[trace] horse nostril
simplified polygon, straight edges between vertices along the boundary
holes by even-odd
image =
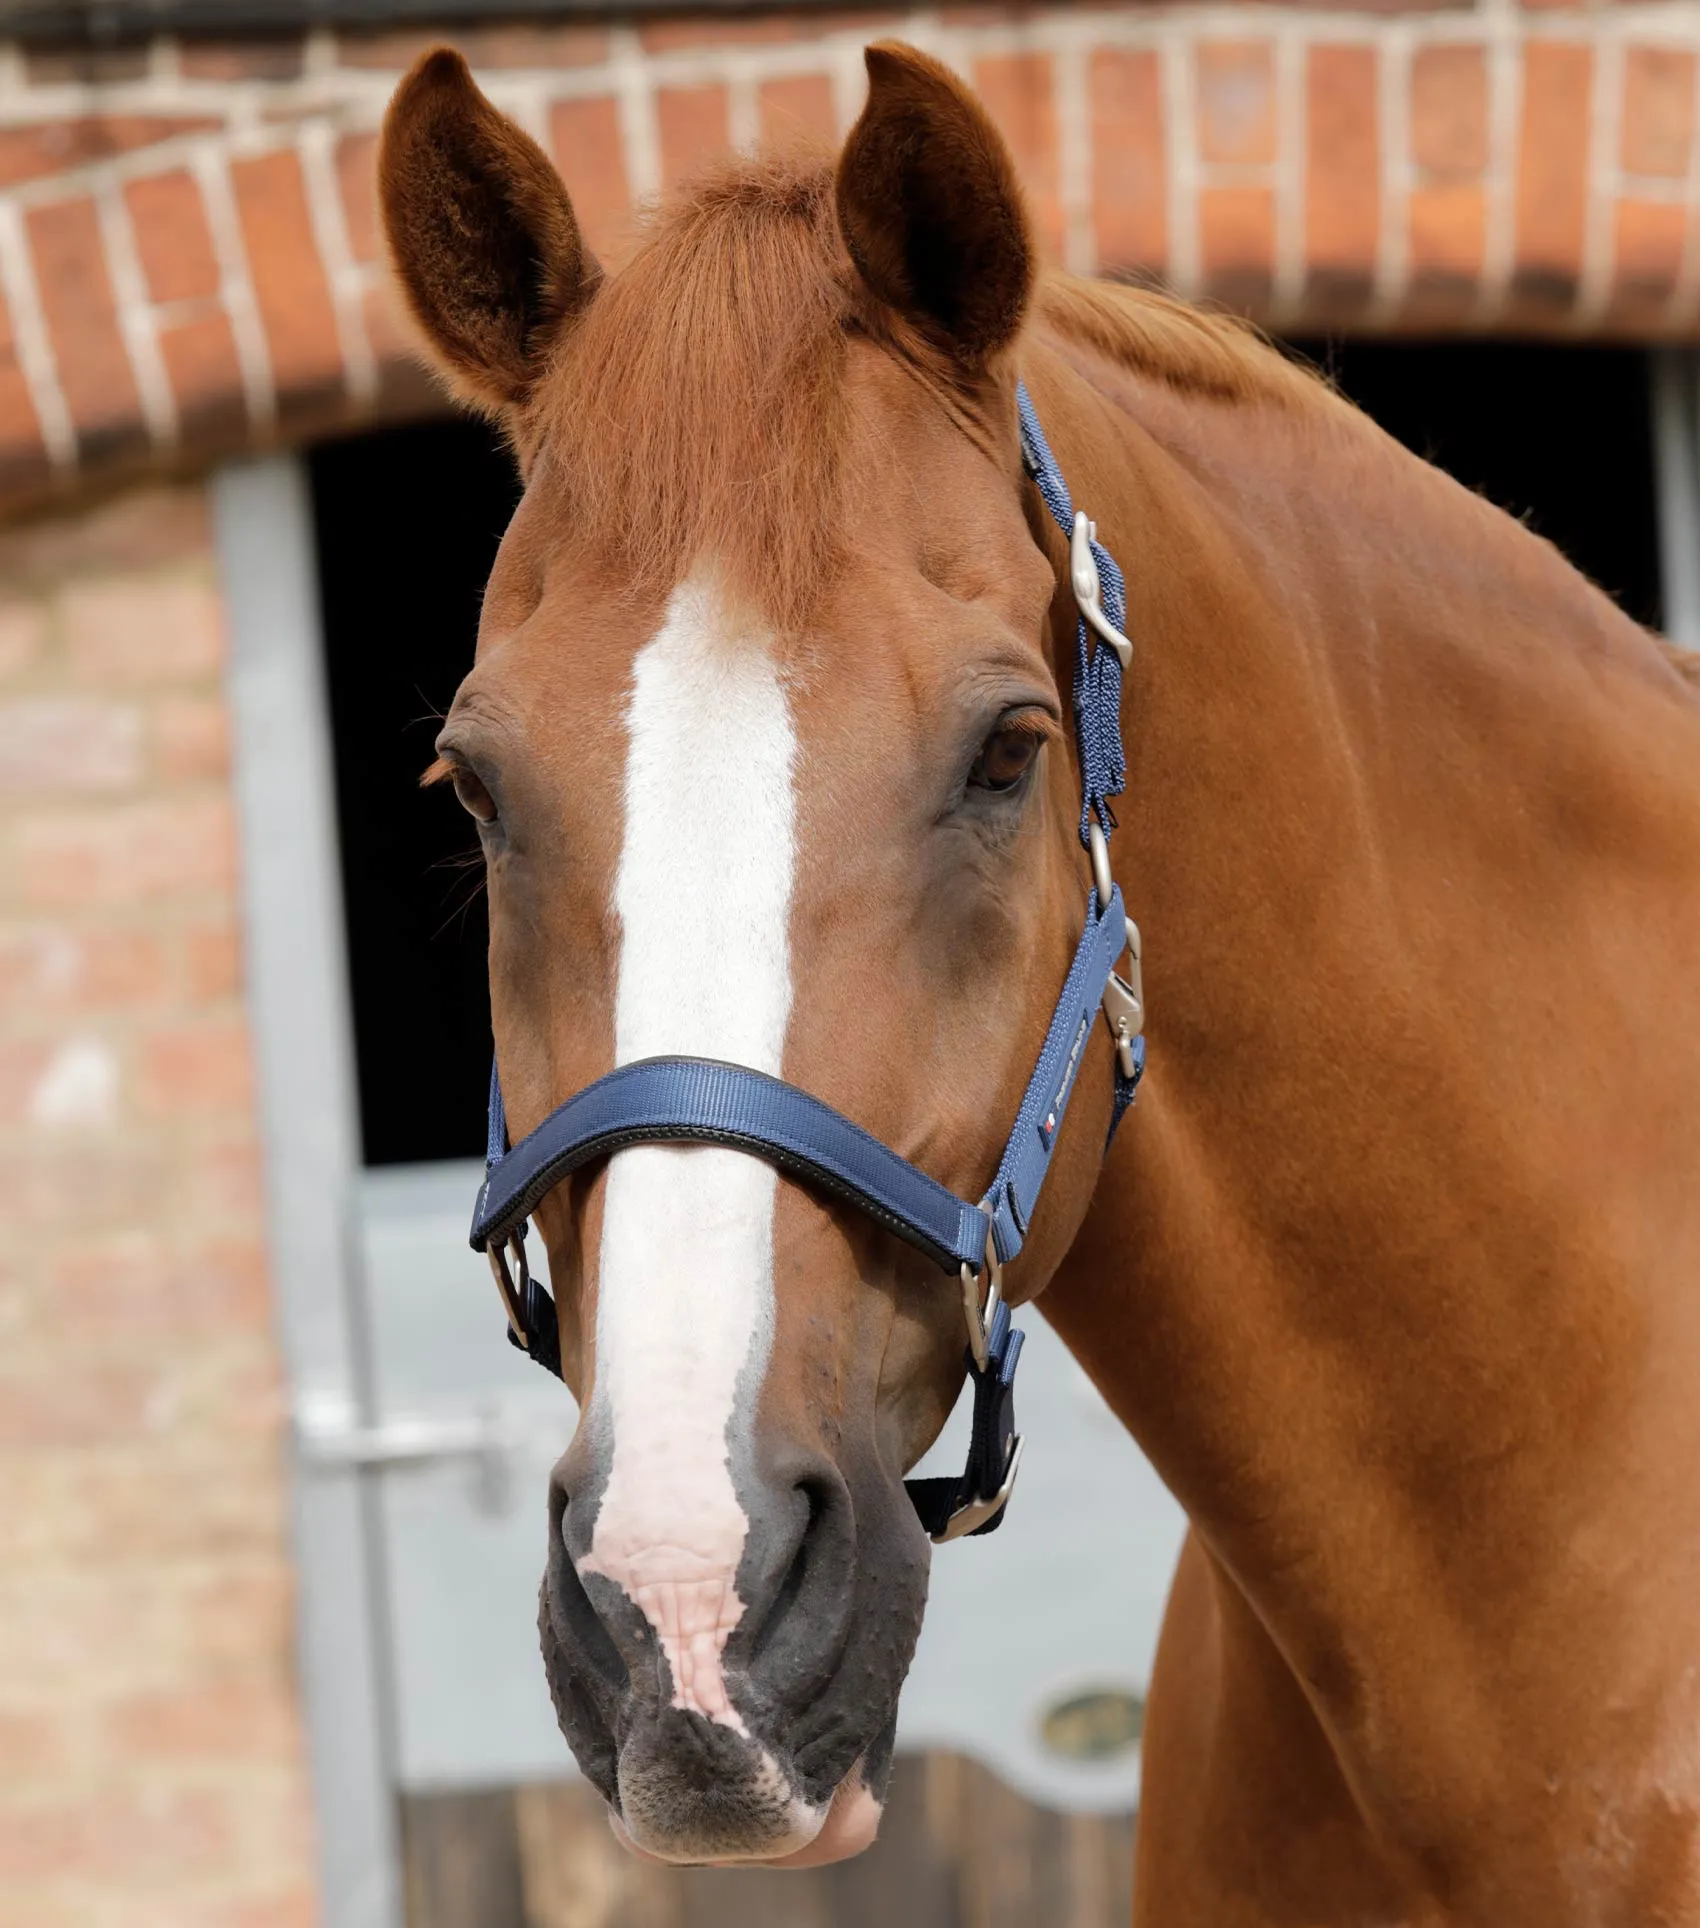
[[[592,1598],[575,1560],[569,1530],[571,1517],[569,1496],[558,1494],[553,1502],[558,1511],[548,1565],[545,1608],[558,1636],[568,1637],[601,1680],[621,1692],[629,1685],[629,1668],[604,1614]],[[611,1596],[608,1607],[618,1612],[619,1603]]]
[[[843,1632],[837,1625],[846,1602],[850,1519],[848,1496],[838,1480],[812,1475],[796,1482],[792,1496],[793,1518],[800,1510],[801,1522],[789,1560],[763,1608],[748,1648],[749,1665],[765,1672],[791,1673],[802,1655],[808,1655],[810,1673],[825,1677],[836,1663]]]

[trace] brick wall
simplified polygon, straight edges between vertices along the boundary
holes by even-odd
[[[249,1048],[242,1003],[219,603],[202,491],[149,487],[93,511],[0,534],[0,1219],[7,1232],[0,1254],[0,1928],[304,1928],[313,1919],[306,1785],[292,1668],[278,1371],[270,1327]]]
[[[1281,328],[1561,331],[1692,338],[1700,329],[1700,144],[1695,141],[1700,9],[1692,0],[1578,6],[1545,0],[1372,0],[1362,9],[1268,5],[963,7],[924,12],[608,26],[481,27],[458,35],[491,92],[556,153],[599,247],[616,254],[627,208],[717,149],[786,128],[842,129],[859,105],[863,40],[893,30],[935,48],[974,78],[1017,145],[1050,252],[1076,269],[1156,273],[1181,290],[1238,304]],[[379,260],[369,185],[374,129],[398,71],[429,36],[338,37],[322,32],[297,43],[150,46],[94,56],[8,52],[0,62],[0,506],[98,471],[182,458],[422,406],[426,392],[406,362]]]

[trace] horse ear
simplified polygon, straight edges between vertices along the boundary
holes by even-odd
[[[837,217],[853,263],[871,292],[972,372],[979,372],[1019,331],[1034,279],[1034,246],[1014,163],[998,130],[968,88],[944,65],[900,42],[882,42],[865,49],[870,96],[844,147],[837,175]]]
[[[585,247],[565,187],[541,147],[484,98],[459,53],[441,46],[423,56],[401,82],[385,117],[378,167],[379,195],[387,237],[402,289],[443,374],[469,401],[494,410],[524,403],[563,327],[588,304],[602,273]]]

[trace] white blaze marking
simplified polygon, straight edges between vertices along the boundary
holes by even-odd
[[[734,1584],[749,1525],[734,1488],[727,1452],[741,1374],[760,1384],[773,1333],[772,1229],[777,1177],[765,1161],[720,1147],[636,1146],[613,1157],[607,1179],[596,1326],[597,1399],[612,1436],[612,1463],[584,1571],[619,1583],[655,1627],[674,1682],[674,1702],[744,1730],[724,1688],[721,1653],[744,1608]],[[790,1002],[788,918],[793,872],[793,729],[768,639],[730,624],[712,588],[689,581],[673,592],[661,630],[637,655],[629,710],[624,839],[613,898],[622,929],[615,1021],[615,1063],[670,1053],[721,1059],[779,1075]]]

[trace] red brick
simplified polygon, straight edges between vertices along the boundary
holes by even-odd
[[[225,613],[216,588],[203,578],[180,575],[118,576],[74,582],[60,598],[60,616],[65,645],[76,680],[94,689],[137,688],[215,677],[223,662]]]
[[[181,1880],[188,1872],[230,1874],[235,1867],[235,1818],[238,1795],[154,1786],[143,1792],[111,1787],[95,1800],[73,1796],[15,1803],[0,1811],[0,1886],[62,1877],[72,1867],[82,1882],[157,1882],[163,1879]]]
[[[29,210],[26,220],[61,388],[87,459],[145,441],[137,388],[121,333],[93,200],[83,197]]]
[[[0,1778],[0,1786],[7,1780],[25,1783],[43,1779],[62,1766],[66,1752],[66,1722],[38,1713],[0,1708]]]
[[[959,4],[942,7],[937,16],[947,29],[1002,29],[1019,28],[1027,24],[1031,16],[1019,0],[959,0]]]
[[[215,129],[222,124],[215,118],[97,114],[0,129],[0,187],[66,172],[180,136]]]
[[[350,133],[338,141],[336,163],[346,228],[355,260],[370,264],[385,258],[376,199],[376,160],[378,140],[375,132]]]
[[[0,1367],[0,1449],[11,1451],[21,1447],[62,1450],[131,1439],[149,1430],[149,1415],[159,1390],[158,1373],[141,1365],[88,1361],[72,1374],[42,1374],[38,1368]],[[5,1878],[6,1848],[0,1840],[0,1882]]]
[[[1162,268],[1168,255],[1165,139],[1158,59],[1156,53],[1100,49],[1092,55],[1089,76],[1093,137],[1092,195],[1096,258],[1101,269]]]
[[[188,78],[218,81],[261,80],[291,80],[302,72],[305,50],[304,42],[297,39],[270,40],[241,38],[215,42],[189,40],[180,45],[178,56],[182,71]]]
[[[218,1915],[205,1928],[315,1928],[322,1918],[317,1891],[304,1879],[279,1894],[238,1901],[220,1902]]]
[[[1474,279],[1481,272],[1485,231],[1485,196],[1478,186],[1457,185],[1419,189],[1412,192],[1408,208],[1410,259],[1413,273]]]
[[[1275,159],[1276,136],[1273,50],[1269,42],[1221,42],[1202,42],[1197,49],[1197,106],[1200,156],[1209,163],[1268,164]]]
[[[1487,158],[1487,82],[1484,50],[1478,45],[1434,45],[1416,49],[1412,69],[1411,122],[1412,153],[1420,170],[1442,179],[1475,178],[1485,169]]]
[[[16,1126],[29,1120],[32,1099],[55,1054],[58,1040],[42,1037],[0,1037],[0,1124]]]
[[[639,29],[644,51],[653,54],[731,46],[788,44],[819,30],[815,24],[781,13],[728,18],[696,17],[645,22]]]
[[[982,57],[974,66],[974,80],[981,97],[1006,138],[1015,158],[1041,251],[1055,261],[1063,256],[1066,240],[1060,194],[1053,66],[1049,55],[1032,52]]]
[[[333,306],[311,221],[299,156],[287,150],[232,163],[231,175],[247,249],[250,271],[268,345],[281,411],[321,405],[327,394],[343,389],[344,365]]]
[[[166,995],[169,985],[165,948],[156,932],[102,924],[82,929],[40,924],[0,929],[0,1003],[26,1003],[32,1011],[46,1015],[70,1012],[120,1012],[155,1004]]]
[[[1593,56],[1588,46],[1531,41],[1524,49],[1523,118],[1519,142],[1516,205],[1516,293],[1543,306],[1569,302],[1580,271],[1586,212],[1589,119]]]
[[[375,404],[379,412],[399,416],[441,412],[444,406],[442,389],[422,358],[418,329],[404,311],[402,300],[391,279],[387,277],[366,291],[362,304],[365,332],[378,366],[378,391]]]
[[[1638,301],[1663,299],[1673,292],[1684,254],[1687,209],[1678,205],[1622,199],[1615,208],[1614,241],[1615,280],[1619,288]]]
[[[120,1236],[85,1242],[56,1260],[51,1271],[52,1301],[58,1324],[69,1338],[82,1345],[112,1340],[115,1332],[127,1346],[143,1333],[171,1335],[263,1331],[270,1311],[267,1255],[259,1238],[210,1240],[183,1251],[165,1248],[158,1238],[128,1230]]]
[[[398,291],[388,279],[368,290],[363,303],[363,314],[368,341],[379,361],[398,360],[411,364],[418,355],[420,338],[416,326],[406,312]]]
[[[129,1757],[149,1766],[165,1761],[225,1762],[267,1760],[291,1753],[299,1743],[299,1728],[294,1703],[279,1681],[228,1679],[164,1692],[133,1696],[116,1704],[106,1721],[119,1759]]]
[[[243,952],[241,930],[232,920],[222,919],[217,921],[190,925],[184,932],[184,956],[188,997],[197,1005],[237,995],[242,988]]]
[[[13,681],[37,665],[41,657],[47,630],[46,611],[36,602],[0,602],[0,682]]]
[[[35,1140],[11,1149],[0,1162],[0,1216],[10,1227],[48,1230],[61,1237],[66,1225],[75,1224],[81,1232],[136,1223],[159,1211],[165,1179],[163,1153],[157,1144],[140,1142],[132,1135],[111,1139],[79,1135],[68,1148]]]
[[[216,446],[235,443],[248,421],[246,393],[233,329],[226,313],[218,311],[162,329],[157,337],[185,440],[192,444],[209,443]]]
[[[1267,285],[1273,270],[1274,240],[1274,198],[1271,190],[1260,188],[1213,188],[1203,190],[1198,197],[1201,259],[1207,285],[1226,299],[1242,299],[1246,289]]]
[[[802,139],[828,143],[836,133],[836,114],[830,80],[823,74],[805,74],[774,79],[761,83],[758,96],[761,136],[765,142],[787,142]]]
[[[550,139],[556,164],[568,188],[583,231],[593,250],[605,259],[616,256],[630,218],[631,196],[625,170],[617,100],[610,96],[598,96],[555,103],[550,116]]]
[[[18,363],[9,307],[0,299],[0,490],[38,485],[47,478],[48,462],[37,413],[26,375]]]
[[[337,64],[347,68],[401,71],[412,65],[423,53],[443,42],[445,36],[440,29],[420,28],[370,33],[350,33],[339,36],[336,46]]]
[[[141,715],[135,706],[76,697],[42,695],[0,701],[0,738],[7,746],[0,763],[0,792],[28,796],[121,791],[135,787],[141,774]]]
[[[226,777],[230,769],[230,743],[228,717],[223,701],[213,696],[184,696],[166,698],[156,705],[152,723],[157,774],[169,783]]]
[[[456,31],[455,41],[475,69],[535,68],[553,71],[604,64],[609,59],[610,41],[606,27],[593,24],[545,24],[534,22],[518,22],[495,25],[463,26]]]
[[[185,169],[129,182],[124,192],[150,296],[157,303],[211,299],[220,292],[221,278],[199,186]]]
[[[25,72],[31,85],[54,84],[68,82],[97,85],[136,80],[146,76],[149,55],[146,45],[132,45],[119,47],[76,47],[28,49],[25,53]]]
[[[491,27],[460,25],[451,38],[475,69],[529,67],[548,69],[583,67],[598,64],[608,57],[608,37],[605,29],[594,25],[546,25],[534,23],[514,23]],[[336,54],[341,65],[356,69],[399,71],[411,65],[420,54],[448,37],[442,29],[429,27],[342,36]]]
[[[727,89],[722,83],[692,87],[671,87],[659,89],[656,100],[663,180],[669,187],[691,176],[708,161],[724,153],[729,145]]]
[[[157,1029],[143,1038],[140,1055],[140,1088],[145,1103],[157,1115],[215,1112],[246,1112],[251,1109],[253,1092],[252,1060],[247,1025],[243,1019],[220,1019]]]
[[[184,1172],[176,1207],[188,1222],[211,1225],[247,1224],[254,1222],[264,1207],[258,1147],[249,1139],[236,1139],[226,1143],[202,1146],[193,1164]]]
[[[1318,46],[1308,54],[1306,245],[1311,270],[1362,277],[1367,286],[1373,271],[1379,227],[1380,169],[1377,117],[1377,55],[1368,47]]]
[[[1626,52],[1621,151],[1621,165],[1630,174],[1678,179],[1686,177],[1693,141],[1697,58],[1692,53],[1666,48],[1631,47]]]
[[[205,562],[213,542],[205,490],[195,485],[152,484],[82,501],[74,511],[0,528],[0,580],[17,588],[30,583],[54,589],[76,575],[106,573],[116,569],[153,568],[175,561]]]
[[[234,837],[228,799],[217,796],[134,802],[99,811],[34,816],[23,820],[16,835],[22,899],[42,909],[138,903],[232,889],[235,875]]]

